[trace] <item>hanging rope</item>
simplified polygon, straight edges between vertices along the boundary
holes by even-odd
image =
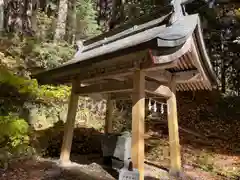
[[[150,112],[152,108],[151,102],[151,99],[149,99],[149,101],[148,106]]]
[[[149,97],[148,106],[149,111],[152,111],[153,109],[153,112],[157,112],[158,108],[157,110],[157,103],[160,104],[161,104],[161,106],[160,110],[161,114],[164,114],[165,110],[164,109],[164,105],[168,106],[167,105],[166,103],[163,103],[155,101],[150,98]],[[153,101],[153,104],[152,102]]]
[[[164,114],[164,108],[162,103],[161,106],[161,114]]]
[[[155,100],[154,107],[154,112],[157,112],[157,105]]]

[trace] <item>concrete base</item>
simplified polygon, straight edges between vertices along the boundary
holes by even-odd
[[[59,160],[57,164],[61,167],[67,167],[71,165],[72,165],[72,164],[71,160],[67,161],[63,161]]]

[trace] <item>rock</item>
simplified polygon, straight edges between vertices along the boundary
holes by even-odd
[[[54,169],[50,169],[46,171],[45,170],[45,174],[49,177],[55,177],[60,175],[61,174],[61,170],[58,168],[59,169],[55,168]]]
[[[59,121],[59,120],[58,116],[54,115],[52,116],[51,116],[47,118],[47,122],[49,122],[52,126]]]
[[[193,166],[186,164],[184,164],[183,167],[184,169],[191,170],[193,169]]]
[[[63,122],[65,123],[67,118],[67,111],[68,113],[67,108],[64,108],[59,114],[59,119]]]
[[[38,109],[34,109],[36,108],[32,109],[31,109],[29,113],[29,122],[34,129],[37,130],[43,130],[48,128],[52,126],[52,125],[48,123],[46,116],[43,114],[38,114]]]

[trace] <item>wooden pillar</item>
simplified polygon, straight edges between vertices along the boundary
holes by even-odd
[[[133,167],[139,170],[140,174],[140,180],[144,180],[144,130],[145,110],[145,73],[139,70],[134,73],[133,78],[133,89],[132,100],[133,104],[132,111],[132,147],[131,156],[133,164]]]
[[[70,155],[72,143],[73,135],[74,128],[76,115],[77,111],[78,103],[79,96],[75,93],[76,88],[79,86],[80,86],[80,82],[76,80],[75,79],[72,83],[72,88],[68,106],[68,110],[67,119],[65,125],[64,134],[61,151],[60,158],[60,162],[64,164],[70,161]]]
[[[112,133],[113,129],[113,123],[112,125],[113,118],[112,120],[112,115],[114,108],[114,100],[112,100],[110,95],[108,95],[108,97],[106,106],[106,110],[105,125],[105,132],[106,134],[111,133]]]
[[[178,175],[181,171],[181,159],[180,150],[179,135],[178,122],[177,111],[176,92],[176,83],[175,76],[172,76],[170,83],[170,87],[172,95],[171,96],[167,101],[168,111],[168,122],[169,136],[170,156],[170,174],[174,175]]]

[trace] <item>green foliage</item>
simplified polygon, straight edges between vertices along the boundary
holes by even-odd
[[[64,100],[70,95],[70,91],[72,89],[68,86],[63,85],[57,86],[45,85],[41,85],[43,86],[40,86],[38,94],[39,97],[48,97],[52,98],[51,97],[55,99],[64,99]]]
[[[0,116],[0,168],[7,168],[9,160],[13,158],[18,158],[24,156],[30,156],[35,152],[33,148],[31,147],[30,142],[30,138],[31,132],[30,128],[28,124],[25,120],[20,118],[16,115],[9,113],[9,115],[7,116]]]
[[[9,85],[16,88],[20,94],[28,94],[33,97],[42,99],[47,98],[53,98],[58,100],[61,99],[66,99],[68,96],[70,92],[70,87],[66,86],[55,86],[47,85],[39,86],[36,80],[34,79],[26,79],[13,74],[13,73],[8,70],[4,68],[0,68],[0,83]]]
[[[11,56],[5,56],[3,52],[2,54],[0,51],[0,66],[10,70],[19,71],[19,69],[23,68],[24,70],[25,66],[24,62],[23,60],[18,58],[14,58]]]
[[[38,89],[37,86],[38,86],[36,81],[32,80],[25,79],[17,76],[12,73],[6,69],[5,68],[1,68],[0,71],[1,75],[0,76],[0,82],[8,85],[13,86],[18,89],[20,93],[34,93],[34,90]]]
[[[77,37],[81,38],[85,38],[91,36],[99,34],[101,31],[99,30],[100,28],[96,20],[97,16],[97,12],[94,7],[93,1],[91,0],[77,0],[76,6],[77,22]]]
[[[0,116],[0,137],[3,138],[3,137],[8,138],[8,145],[13,148],[15,148],[22,144],[28,144],[29,142],[28,129],[29,127],[27,123],[24,119],[20,119],[17,117],[11,115],[9,116]]]
[[[7,39],[7,37],[2,37],[0,40],[3,42],[0,44],[8,44],[0,55],[5,57],[5,65],[6,63],[9,67],[9,63],[15,66],[24,67],[24,69],[33,70],[37,68],[42,69],[53,68],[60,65],[65,62],[71,59],[73,56],[76,50],[70,45],[65,42],[58,43],[46,42],[41,42],[37,39],[33,38],[25,38],[22,40],[17,36],[15,36],[10,39]]]
[[[30,136],[29,126],[27,122],[23,119],[22,119],[17,116],[10,114],[7,116],[0,116],[0,152],[4,151],[2,152],[6,155],[0,156],[0,165],[5,165],[6,164],[10,157],[18,157],[22,155],[26,155],[29,153],[30,147],[30,139],[29,134]]]
[[[74,50],[73,47],[66,43],[60,43],[56,44],[52,43],[39,43],[41,44],[36,44],[27,58],[29,63],[30,63],[36,67],[40,67],[45,69],[48,68],[53,68],[58,66],[71,59],[73,56],[75,52],[75,48]]]
[[[39,39],[43,40],[47,39],[51,39],[53,37],[54,33],[54,26],[53,28],[54,17],[52,16],[49,17],[45,12],[38,11],[37,16],[37,26],[38,28],[36,33],[38,38]],[[54,7],[54,5],[55,4],[51,3],[50,7]]]
[[[240,8],[236,9],[235,8],[235,13],[237,18],[240,20]]]

